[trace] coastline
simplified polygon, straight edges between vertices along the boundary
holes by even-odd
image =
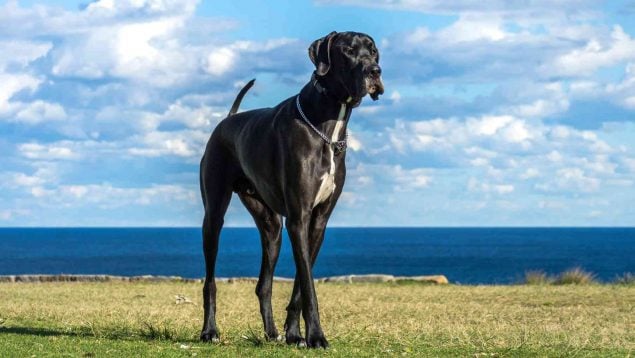
[[[122,282],[172,282],[195,283],[203,283],[205,278],[186,278],[179,276],[158,276],[152,275],[130,276],[104,275],[73,275],[69,274],[49,275],[27,274],[25,275],[0,275],[0,283],[26,283],[71,282],[111,282],[115,281]],[[342,283],[374,283],[397,282],[415,282],[435,284],[449,284],[448,279],[443,275],[409,276],[397,276],[382,274],[368,274],[366,275],[347,275],[323,277],[314,280],[319,283],[325,282]],[[217,277],[216,282],[230,283],[237,282],[258,282],[258,277]],[[293,278],[279,277],[275,276],[273,282],[293,282]]]

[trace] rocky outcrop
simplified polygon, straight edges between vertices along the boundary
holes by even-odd
[[[60,275],[0,275],[0,283],[18,283],[23,282],[28,283],[43,282],[177,282],[202,283],[203,279],[184,278],[179,276],[155,276],[151,275],[135,276],[91,275],[70,275],[62,274]],[[353,275],[335,276],[316,279],[315,282],[326,283],[374,283],[397,282],[416,282],[438,284],[447,284],[449,283],[446,277],[442,275],[424,276],[397,276],[381,274],[369,274],[367,275]],[[231,278],[216,278],[217,282],[229,283],[242,282],[257,282],[258,278],[254,277],[235,277]],[[293,278],[274,277],[274,281],[279,282],[293,282]]]
[[[49,282],[131,282],[202,282],[202,279],[195,279],[183,278],[179,276],[155,276],[151,275],[135,276],[94,275],[73,275],[62,274],[58,275],[12,275],[0,276],[0,282],[16,282],[33,283],[38,282],[42,283]]]
[[[318,282],[356,283],[371,283],[394,282],[416,282],[438,284],[447,284],[449,283],[447,279],[444,275],[420,276],[397,276],[381,274],[369,274],[367,275],[351,275],[327,277],[318,280]]]
[[[424,282],[438,284],[449,284],[449,282],[447,278],[443,275],[429,275],[427,276],[399,276],[395,277],[395,281],[411,281]]]

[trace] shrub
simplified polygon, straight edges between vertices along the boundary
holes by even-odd
[[[635,285],[635,275],[629,272],[619,276],[618,275],[614,281],[615,284],[624,285]]]
[[[546,285],[552,283],[553,279],[547,275],[544,271],[540,270],[534,270],[525,272],[525,274],[523,283],[529,285]]]
[[[576,267],[563,272],[556,277],[554,284],[564,285],[565,284],[572,284],[585,285],[590,284],[597,283],[596,279],[594,274],[586,271],[579,267]]]

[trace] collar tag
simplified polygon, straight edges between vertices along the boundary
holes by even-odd
[[[341,141],[337,141],[332,143],[331,145],[335,155],[338,155],[346,151],[347,147],[347,141],[345,140]]]

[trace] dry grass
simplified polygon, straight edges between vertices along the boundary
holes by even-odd
[[[49,352],[78,354],[190,356],[194,354],[259,355],[285,356],[322,354],[347,356],[396,354],[437,356],[446,354],[462,356],[493,352],[499,356],[573,354],[584,356],[626,355],[635,351],[635,287],[619,285],[566,286],[449,286],[377,284],[339,284],[325,283],[317,285],[324,331],[333,346],[327,353],[288,348],[283,343],[264,343],[254,284],[246,283],[218,284],[218,320],[222,343],[217,346],[200,344],[196,339],[202,322],[201,285],[181,283],[53,283],[49,284],[0,284],[0,345],[19,356]],[[274,309],[278,328],[282,328],[287,300],[291,289],[291,284],[277,283],[274,287]],[[176,303],[177,294],[189,299],[191,303]]]
[[[631,273],[625,273],[615,278],[614,283],[620,285],[635,285],[635,275]]]
[[[545,285],[553,283],[553,279],[547,275],[544,271],[526,271],[524,279],[523,284],[532,285]]]
[[[554,284],[561,285],[575,284],[580,285],[586,285],[598,283],[594,274],[586,271],[579,267],[576,267],[563,272],[554,279]]]

